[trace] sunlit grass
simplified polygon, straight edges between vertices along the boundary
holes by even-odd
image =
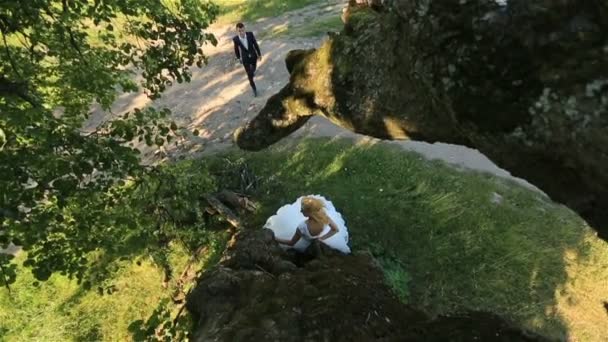
[[[120,272],[112,282],[118,289],[115,293],[100,295],[95,287],[89,291],[83,290],[76,282],[58,274],[53,275],[51,279],[36,286],[32,285],[36,279],[26,270],[20,273],[16,284],[12,285],[12,292],[9,296],[8,291],[0,291],[0,325],[4,331],[5,340],[24,341],[35,341],[98,340],[105,336],[123,340],[130,335],[126,328],[132,320],[147,317],[161,298],[166,296],[161,286],[162,276],[161,270],[153,266],[149,261],[145,261],[140,266],[124,264]]]
[[[0,289],[0,341],[118,341],[133,340],[133,333],[128,327],[137,320],[147,321],[155,310],[163,303],[171,303],[170,298],[175,289],[177,279],[191,257],[180,245],[172,245],[168,261],[176,274],[166,288],[162,284],[164,275],[162,270],[149,259],[141,256],[118,262],[117,271],[112,277],[99,284],[93,284],[92,289],[86,289],[64,276],[55,274],[47,281],[35,286],[35,278],[25,269],[20,272],[16,283],[12,285],[10,294],[6,289]],[[208,251],[199,262],[197,268],[204,268],[216,262],[226,240],[224,234],[218,234],[210,240]],[[175,305],[169,304],[167,308],[175,314]],[[25,259],[25,253],[18,256],[20,262]]]
[[[284,24],[274,27],[270,31],[262,33],[261,37],[268,38],[288,37],[291,38],[304,38],[321,36],[326,34],[329,32],[334,32],[342,30],[343,24],[341,18],[335,15],[318,18],[314,18],[300,25],[294,25]]]
[[[324,0],[216,0],[213,2],[220,6],[220,16],[217,22],[224,24],[235,23],[239,21],[250,21],[266,17],[270,17],[277,16],[283,13],[317,3],[322,3]]]

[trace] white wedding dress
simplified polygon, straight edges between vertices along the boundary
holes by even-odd
[[[304,196],[297,199],[294,203],[286,205],[280,208],[275,215],[270,217],[267,221],[264,227],[272,230],[277,238],[289,240],[292,238],[296,230],[300,230],[302,237],[292,248],[302,252],[310,245],[311,241],[327,234],[330,230],[329,225],[326,225],[321,233],[315,236],[311,235],[306,224],[307,219],[301,212],[301,201]],[[338,213],[332,203],[320,195],[310,195],[320,200],[324,203],[326,213],[336,225],[339,230],[336,234],[327,239],[319,241],[334,249],[346,254],[350,254],[350,248],[348,244],[349,237],[345,222],[340,213]],[[291,247],[280,244],[286,249]]]

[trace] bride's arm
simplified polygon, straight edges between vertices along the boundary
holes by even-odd
[[[293,236],[290,240],[276,238],[276,241],[282,244],[288,245],[289,246],[293,246],[300,240],[301,236],[301,234],[299,230],[297,229]]]
[[[325,235],[319,238],[319,240],[325,240],[329,238],[338,233],[339,230],[336,224],[330,219],[329,224],[330,228],[330,232],[329,232]]]

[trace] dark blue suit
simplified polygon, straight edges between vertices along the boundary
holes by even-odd
[[[253,79],[255,71],[257,66],[257,62],[258,56],[261,56],[261,52],[258,44],[253,33],[251,32],[246,32],[245,34],[247,39],[248,47],[245,47],[241,41],[238,35],[233,38],[234,47],[236,58],[240,59],[245,69],[251,86],[253,90],[257,93],[256,85]]]

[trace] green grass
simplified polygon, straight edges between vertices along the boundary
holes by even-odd
[[[267,38],[288,37],[292,38],[307,37],[314,37],[323,35],[330,32],[340,31],[343,26],[342,19],[338,16],[328,16],[326,17],[322,17],[305,23],[301,25],[295,25],[285,24],[274,27],[270,30],[262,34],[261,37]]]
[[[73,281],[60,275],[53,275],[51,279],[36,286],[32,285],[35,280],[27,271],[20,273],[16,284],[12,286],[11,296],[5,291],[0,292],[0,325],[5,332],[2,337],[7,341],[28,341],[32,340],[49,341],[84,340],[98,340],[103,337],[120,340],[127,339],[130,335],[127,328],[131,321],[144,318],[151,314],[154,307],[153,303],[158,303],[165,295],[161,286],[162,272],[150,263],[145,261],[141,266],[123,265],[121,271],[112,281],[118,287],[118,291],[110,295],[99,295],[96,290],[86,291]]]
[[[11,294],[5,289],[0,289],[0,341],[58,341],[141,340],[135,327],[139,321],[142,330],[156,327],[156,312],[161,311],[175,315],[177,307],[169,299],[176,286],[176,279],[185,267],[189,256],[183,248],[173,244],[169,257],[169,262],[176,274],[166,289],[162,285],[163,271],[148,258],[133,256],[114,265],[118,270],[112,277],[88,290],[77,284],[77,282],[59,274],[55,274],[47,281],[35,286],[35,280],[29,271],[22,269],[15,284],[11,285]],[[217,261],[217,257],[222,251],[226,238],[221,234],[216,234],[211,240],[209,251],[202,259],[198,265],[203,268]],[[18,256],[19,261],[23,261],[26,257],[23,253]],[[103,287],[103,296],[98,288]]]
[[[450,313],[465,310],[492,311],[518,323],[522,326],[555,338],[594,341],[608,340],[608,317],[602,302],[608,300],[608,245],[596,238],[583,220],[570,210],[514,183],[485,174],[457,171],[440,162],[430,162],[415,154],[384,147],[318,140],[282,150],[277,149],[256,153],[234,152],[229,159],[243,158],[257,175],[268,180],[258,189],[262,207],[251,225],[260,226],[280,207],[305,194],[322,194],[330,198],[346,219],[354,250],[368,249],[381,260],[386,269],[387,280],[401,297],[432,314]],[[501,195],[503,201],[498,204],[492,202],[494,192]],[[224,167],[220,159],[212,166],[217,169]]]
[[[282,205],[293,202],[299,195],[319,193],[328,197],[347,220],[353,251],[368,250],[377,257],[385,271],[386,279],[401,299],[435,315],[469,310],[493,311],[524,327],[553,338],[583,341],[608,341],[608,316],[603,303],[608,300],[608,245],[594,236],[583,220],[570,210],[514,183],[485,174],[457,171],[440,162],[429,162],[416,154],[382,146],[354,145],[347,141],[333,142],[313,139],[289,148],[274,148],[258,153],[232,152],[226,155],[182,163],[180,172],[196,174],[209,167],[223,188],[238,188],[238,165],[243,163],[261,179],[254,196],[261,206],[248,223],[251,227],[260,227]],[[165,311],[174,312],[174,307],[164,308],[174,287],[161,288],[162,272],[148,260],[137,266],[137,253],[132,253],[128,260],[120,261],[118,271],[109,279],[88,291],[62,275],[55,275],[47,282],[34,287],[31,275],[22,272],[10,294],[4,289],[0,289],[0,340],[68,341],[73,340],[137,340],[137,331],[155,325]],[[184,251],[174,246],[169,260],[178,274],[188,258]],[[224,236],[213,240],[210,256],[218,256],[226,242]],[[113,289],[113,294],[98,295],[96,288],[100,285]],[[501,195],[502,203],[493,203],[494,192]],[[202,267],[218,260],[214,257],[202,263]]]
[[[380,263],[383,269],[387,283],[394,291],[402,302],[407,303],[409,295],[409,286],[410,276],[407,272],[402,264],[395,258],[384,258],[380,257]]]
[[[276,16],[286,12],[302,8],[309,5],[325,2],[322,0],[216,0],[213,2],[220,6],[220,16],[217,22],[224,24],[235,23],[239,21],[251,21],[262,18]]]

